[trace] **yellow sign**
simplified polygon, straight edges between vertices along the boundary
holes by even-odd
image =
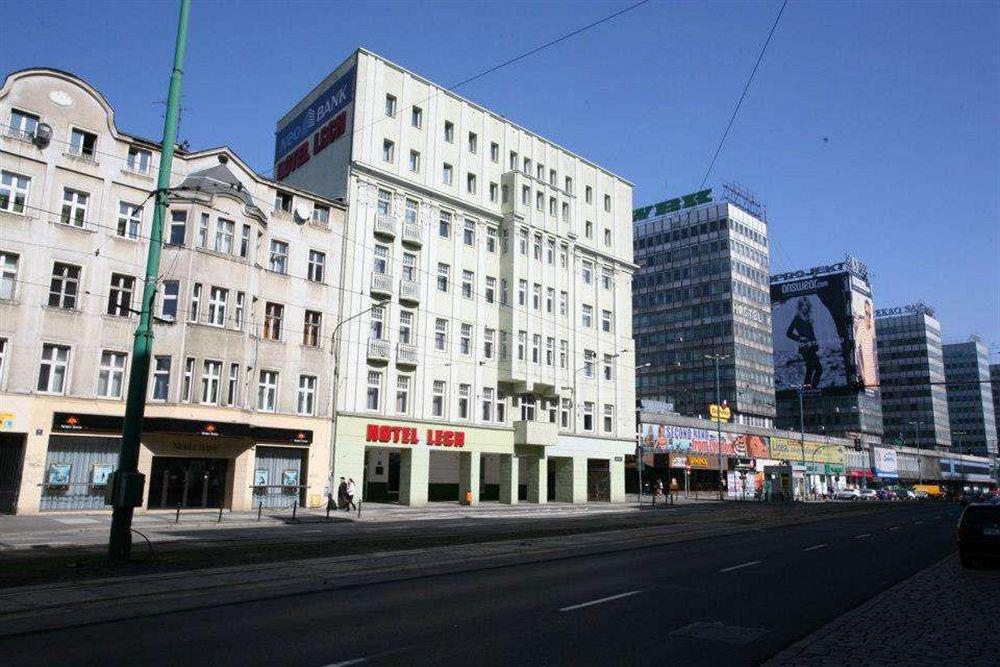
[[[770,450],[771,458],[784,460],[820,463],[828,463],[838,465],[845,465],[848,460],[843,446],[805,441],[803,448],[801,441],[791,439],[772,437],[770,441]]]
[[[715,421],[728,422],[731,416],[731,409],[726,405],[719,406],[715,404],[710,404],[709,407],[710,420]]]
[[[699,456],[687,455],[687,465],[693,467],[707,468],[709,464],[708,458],[704,456]]]
[[[0,431],[5,431],[14,429],[14,421],[17,416],[13,413],[7,412],[2,412],[0,415]]]

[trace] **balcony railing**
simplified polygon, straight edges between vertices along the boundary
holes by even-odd
[[[416,345],[399,342],[397,346],[397,365],[414,366],[418,366],[418,357]]]
[[[419,229],[416,224],[408,223],[404,223],[402,235],[402,243],[417,247],[422,246],[422,238]]]
[[[380,235],[394,238],[396,235],[396,224],[391,215],[386,213],[377,213],[374,226],[374,233]]]
[[[368,349],[367,356],[369,360],[387,362],[390,357],[390,346],[389,341],[381,339],[370,338],[368,344]]]
[[[393,286],[392,275],[387,273],[380,273],[374,272],[371,274],[370,287],[371,294],[376,294],[391,295],[393,292]]]
[[[399,300],[414,303],[420,303],[420,285],[416,281],[403,278],[400,279],[399,294]]]

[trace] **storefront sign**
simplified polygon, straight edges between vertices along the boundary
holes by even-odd
[[[850,469],[847,473],[848,476],[854,478],[871,478],[874,476],[873,472],[869,469],[862,470],[860,469]]]
[[[648,219],[651,215],[658,216],[712,202],[712,189],[710,188],[693,193],[636,209],[633,212],[633,222]]]
[[[0,431],[6,431],[13,430],[16,416],[14,413],[8,412],[0,412]]]
[[[177,451],[188,452],[196,452],[200,453],[205,452],[215,452],[219,451],[219,445],[215,444],[198,442],[172,442],[172,448]]]
[[[366,441],[388,444],[417,445],[421,443],[418,429],[414,427],[396,425],[374,424],[367,424],[366,429]],[[426,429],[424,443],[429,446],[464,447],[465,443],[465,432],[443,429]]]
[[[313,435],[312,430],[283,429],[279,428],[259,427],[244,423],[192,420],[152,417],[146,417],[143,421],[143,431],[147,433],[160,433],[185,434],[209,438],[226,437],[247,438],[262,442],[308,445],[312,443]],[[52,424],[53,431],[70,433],[77,432],[121,433],[124,425],[123,416],[54,412]]]
[[[688,453],[684,455],[670,454],[669,467],[673,468],[698,469],[718,469],[718,458],[713,456]]]

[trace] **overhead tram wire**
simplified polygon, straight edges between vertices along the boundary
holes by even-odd
[[[770,43],[773,35],[779,23],[783,13],[789,0],[783,0],[782,5],[777,15],[757,58],[752,70],[747,80],[740,97],[735,107],[718,145],[707,168],[700,185],[703,188],[709,177],[731,129],[756,73]]]

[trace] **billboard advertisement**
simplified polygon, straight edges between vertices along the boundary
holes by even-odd
[[[775,387],[778,392],[797,389],[801,385],[823,392],[832,392],[852,387],[855,381],[855,358],[853,349],[854,325],[851,315],[849,273],[814,276],[772,285],[771,290],[775,375]]]
[[[805,460],[809,464],[829,464],[835,466],[845,466],[847,462],[847,455],[845,450],[842,446],[830,444],[819,443],[807,440],[803,442],[798,439],[771,437],[771,458],[780,460],[797,461]]]
[[[695,428],[664,424],[642,423],[640,429],[643,445],[649,450],[656,452],[691,452],[718,453],[719,447],[716,430]],[[751,458],[769,458],[768,438],[763,436],[730,433],[722,431],[722,454]]]
[[[895,449],[874,447],[872,448],[873,466],[876,476],[881,477],[890,477],[894,478],[899,477],[897,453]]]
[[[854,363],[857,375],[856,380],[863,387],[873,391],[878,385],[878,375],[876,341],[873,300],[870,295],[854,289],[851,293],[852,312],[853,318]]]
[[[350,70],[326,88],[304,109],[296,117],[286,124],[276,133],[275,144],[275,164],[279,162],[294,149],[299,148],[301,143],[312,136],[315,131],[321,129],[328,123],[338,119],[337,114],[353,101],[355,84],[355,67]]]

